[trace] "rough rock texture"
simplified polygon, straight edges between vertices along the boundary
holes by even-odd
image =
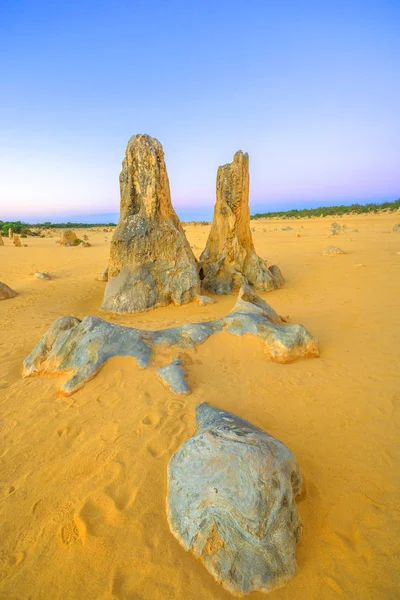
[[[13,231],[11,227],[10,227],[8,231],[8,236],[11,241],[13,238]]]
[[[179,305],[189,302],[196,296],[199,287],[198,264],[171,203],[169,183],[162,146],[157,140],[147,135],[136,135],[129,140],[120,176],[120,218],[111,242],[109,265],[109,279],[105,292],[102,309],[118,313],[135,312],[172,303]]]
[[[51,278],[50,274],[45,272],[35,272],[35,277],[39,279],[41,279],[50,280]]]
[[[85,241],[88,241],[89,239],[87,235],[85,234],[83,234],[81,239]]]
[[[91,247],[91,244],[90,243],[85,241],[81,241],[78,245],[80,247]]]
[[[4,283],[0,282],[0,300],[3,300],[15,297],[17,293]]]
[[[396,224],[394,225],[392,230],[395,232],[400,232],[400,224]]]
[[[0,236],[0,246],[4,246],[4,242],[1,233]]]
[[[13,235],[12,242],[13,240],[13,245],[17,247],[22,247],[22,246],[19,235],[15,233]]]
[[[332,256],[335,255],[345,254],[345,252],[336,246],[331,245],[324,249],[323,254],[324,255]]]
[[[230,593],[240,596],[257,590],[268,592],[283,585],[294,575],[296,568],[295,551],[301,535],[302,526],[296,509],[295,498],[302,490],[302,478],[296,458],[285,445],[262,430],[232,414],[201,403],[196,410],[198,428],[195,434],[183,444],[171,458],[168,469],[167,513],[171,531],[186,550],[190,550],[201,559],[208,570]]]
[[[234,308],[227,316],[214,320],[196,323],[191,323],[156,331],[148,331],[115,325],[97,317],[87,316],[81,321],[74,317],[60,317],[55,321],[24,362],[23,376],[68,373],[68,380],[62,385],[60,392],[65,395],[70,395],[82,387],[88,380],[92,378],[107,360],[114,356],[131,356],[136,359],[139,367],[144,368],[149,366],[153,346],[161,345],[165,347],[177,348],[177,355],[181,349],[193,348],[197,345],[203,343],[212,335],[224,330],[236,336],[247,334],[256,336],[264,340],[266,357],[274,362],[287,363],[301,358],[318,356],[318,342],[302,325],[286,324],[268,304],[252,292],[242,290]],[[184,370],[179,363],[180,369],[171,369],[175,382],[179,373],[184,382]],[[162,378],[168,383],[167,377]]]
[[[249,196],[249,162],[248,155],[239,151],[234,156],[233,162],[220,167],[217,172],[216,199],[213,222],[206,247],[200,258],[201,265],[200,276],[203,288],[218,294],[227,294],[244,283],[248,283],[258,291],[267,291],[281,287],[282,283],[276,279],[264,260],[257,256],[254,247],[250,227]]]
[[[67,229],[68,230],[63,230],[60,241],[60,245],[63,246],[69,247],[73,246],[77,246],[80,242],[80,241],[73,230]]]

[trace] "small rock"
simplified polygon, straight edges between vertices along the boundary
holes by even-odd
[[[208,296],[202,295],[198,295],[195,299],[195,300],[199,306],[203,306],[216,303],[215,302],[215,300]]]
[[[22,246],[19,235],[14,233],[13,235],[12,242],[13,240],[13,245],[17,247],[21,247]]]
[[[285,226],[287,227],[283,227],[282,230],[283,231],[287,231],[292,230],[294,229],[290,226]]]
[[[89,239],[87,235],[85,234],[84,234],[81,239],[85,241],[88,241]]]
[[[82,241],[79,243],[79,247],[91,247],[91,244],[88,242]]]
[[[365,267],[365,264],[359,263],[355,264],[352,266],[355,268],[360,268]]]
[[[3,300],[12,298],[16,296],[18,292],[16,292],[4,283],[0,282],[0,300]]]
[[[182,366],[184,362],[180,359],[176,359],[166,366],[157,369],[157,373],[164,382],[174,393],[181,394],[190,394],[190,389],[185,378],[186,372]]]
[[[392,230],[395,232],[400,232],[400,224],[396,224],[394,225]]]
[[[296,237],[299,238],[301,237],[299,233],[296,233]]]
[[[346,253],[341,249],[335,246],[331,245],[331,246],[326,247],[322,254],[325,255],[330,256],[344,254]]]
[[[80,243],[80,241],[73,230],[69,229],[63,231],[61,236],[60,243],[61,246],[69,247],[76,246]]]
[[[344,233],[344,229],[342,226],[335,222],[334,221],[331,225],[331,229],[330,231],[331,235],[337,235],[341,233]]]
[[[107,266],[101,275],[97,277],[97,280],[100,281],[107,282],[108,280],[108,273],[109,269],[108,266]]]
[[[39,279],[43,279],[50,280],[51,278],[52,277],[48,274],[50,273],[42,272],[35,272],[35,277]]]

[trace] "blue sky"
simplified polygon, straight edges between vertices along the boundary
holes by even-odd
[[[65,220],[117,216],[119,207],[118,175],[128,138],[135,133],[149,133],[163,143],[175,209],[184,218],[210,218],[215,198],[216,167],[230,161],[238,148],[250,154],[252,211],[342,203],[392,200],[400,197],[400,53],[398,39],[400,4],[398,0],[297,1],[237,0],[115,0],[47,1],[1,0],[0,5],[0,218]]]

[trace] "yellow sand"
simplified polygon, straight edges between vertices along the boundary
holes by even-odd
[[[29,247],[15,248],[7,238],[0,250],[0,279],[20,293],[15,299],[0,301],[0,600],[104,600],[231,599],[192,555],[185,552],[169,531],[165,510],[167,464],[172,453],[194,432],[194,406],[203,400],[244,417],[286,443],[298,458],[305,480],[305,491],[298,505],[305,529],[298,551],[298,573],[287,586],[270,594],[271,600],[390,599],[400,598],[398,484],[400,387],[399,382],[400,234],[390,231],[400,215],[335,218],[347,226],[348,234],[327,238],[332,219],[256,222],[253,235],[259,255],[279,264],[288,282],[283,289],[263,296],[281,314],[305,326],[320,339],[321,357],[283,366],[265,361],[261,341],[250,337],[234,338],[226,334],[216,335],[190,355],[189,383],[194,393],[186,398],[173,395],[150,371],[140,370],[132,358],[113,358],[86,387],[68,399],[55,396],[60,379],[21,379],[21,363],[50,325],[59,315],[100,315],[118,323],[151,329],[223,315],[234,305],[235,297],[219,297],[215,305],[200,308],[194,304],[176,308],[172,306],[129,317],[104,316],[99,310],[105,284],[94,279],[106,267],[110,234],[87,231],[92,248],[58,248],[55,237],[20,240]],[[209,227],[189,225],[185,229],[197,256],[205,244]],[[338,244],[347,254],[333,257],[321,256],[324,247]],[[34,270],[50,271],[52,281],[34,279]],[[252,599],[266,598],[264,594],[254,593]],[[282,231],[289,224],[294,231]]]

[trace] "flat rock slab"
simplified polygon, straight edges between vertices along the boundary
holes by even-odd
[[[23,377],[35,375],[51,375],[65,372],[69,377],[60,389],[60,393],[67,395],[73,394],[92,378],[108,359],[114,356],[133,356],[141,368],[149,367],[153,347],[159,345],[181,349],[194,347],[205,342],[211,335],[224,330],[236,336],[248,334],[261,338],[264,342],[265,352],[269,359],[276,362],[287,363],[306,357],[315,357],[319,355],[318,342],[302,325],[283,323],[280,318],[268,304],[254,294],[241,290],[237,303],[231,312],[223,318],[197,323],[190,323],[167,329],[149,331],[115,325],[97,317],[87,316],[82,321],[74,317],[61,317],[57,319],[25,360],[23,370]],[[185,385],[184,370],[179,364],[179,370],[173,368],[175,384],[170,389],[176,388],[178,372],[182,372],[180,385]],[[170,385],[164,376],[164,381]]]
[[[202,403],[196,408],[197,432],[183,444],[171,458],[168,469],[167,514],[171,531],[186,550],[190,550],[202,561],[209,572],[232,594],[241,596],[256,590],[267,592],[282,586],[294,575],[296,568],[295,551],[300,538],[302,526],[297,511],[295,499],[302,489],[302,478],[296,458],[286,446],[262,430],[232,414]]]

